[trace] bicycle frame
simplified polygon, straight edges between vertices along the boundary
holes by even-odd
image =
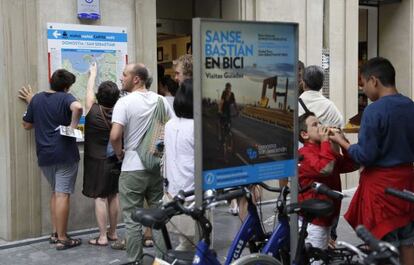
[[[280,250],[284,246],[290,246],[289,241],[290,243],[290,229],[289,220],[287,215],[284,211],[286,201],[286,197],[288,193],[288,188],[284,187],[280,193],[277,201],[278,215],[278,223],[277,227],[273,230],[272,234],[267,242],[261,251],[261,253],[267,254],[273,256],[274,258],[278,258],[282,259],[284,257],[279,257]]]
[[[288,218],[282,217],[280,219],[279,217],[279,222],[276,228],[273,232],[271,236],[261,252],[267,254],[268,254],[276,258],[279,256],[279,251],[281,248],[289,243],[290,229]]]
[[[204,240],[201,240],[197,245],[196,250],[195,257],[194,255],[193,265],[221,265],[221,264],[218,260],[216,255],[213,251],[213,250],[209,248],[209,244]]]
[[[251,198],[247,198],[248,202],[248,214],[243,223],[232,243],[230,247],[226,258],[225,265],[229,265],[233,261],[239,258],[241,254],[247,243],[251,240],[259,241],[263,241],[267,238],[262,228],[259,216],[256,207],[251,200]]]

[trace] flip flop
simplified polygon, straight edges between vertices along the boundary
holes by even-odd
[[[88,244],[95,246],[108,246],[108,243],[102,244],[103,243],[99,243],[99,237],[100,239],[99,235],[98,237],[91,239],[88,241]]]
[[[58,240],[57,243],[56,250],[60,251],[61,250],[65,250],[71,248],[76,247],[80,245],[81,245],[81,239],[69,239],[69,238],[65,240]]]

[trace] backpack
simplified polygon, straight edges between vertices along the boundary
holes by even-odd
[[[141,141],[136,150],[141,161],[147,171],[159,174],[160,172],[160,163],[164,153],[163,143],[164,141],[164,131],[165,125],[168,120],[169,119],[167,115],[162,97],[159,97],[155,109],[153,113],[147,129]]]

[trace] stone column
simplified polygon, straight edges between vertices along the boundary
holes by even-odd
[[[333,0],[325,2],[329,4],[328,11],[328,19],[329,39],[328,46],[330,53],[330,98],[335,104],[343,115],[346,122],[353,116],[357,114],[358,106],[357,74],[358,70],[358,0],[352,0],[346,1],[338,0]],[[357,186],[359,176],[358,172],[342,175],[342,184],[344,189]],[[357,139],[356,133],[347,135],[351,143],[355,143]]]
[[[357,95],[358,47],[358,0],[343,1],[339,0],[329,1],[329,39],[330,61],[330,97],[334,102],[344,116],[346,120],[357,114]]]
[[[322,61],[323,35],[324,0],[307,0],[304,8],[306,9],[305,26],[305,31],[303,35],[306,36],[304,48],[306,52],[306,56],[303,61],[306,62],[306,65],[321,65]]]
[[[295,22],[299,24],[299,59],[303,61],[307,65],[315,64],[321,66],[322,54],[323,28],[323,15],[324,7],[323,0],[292,0],[288,1],[280,0],[262,0],[256,2],[256,19],[263,21]]]
[[[395,68],[396,74],[396,84],[398,91],[404,95],[412,98],[414,89],[412,78],[413,72],[413,62],[414,58],[413,51],[413,17],[414,12],[413,1],[409,0],[387,5],[383,5],[379,7],[378,40],[379,56],[389,59]]]
[[[17,99],[17,91],[23,85],[30,83],[37,84],[37,40],[38,36],[36,24],[37,18],[37,10],[36,1],[24,0],[9,1],[5,0],[0,0],[0,81],[2,85],[0,92],[0,136],[0,237],[7,240],[12,240],[39,235],[41,226],[40,203],[40,189],[39,172],[36,162],[35,146],[33,132],[27,132],[21,127],[22,116],[27,106]]]
[[[157,68],[156,45],[157,41],[156,30],[156,1],[148,0],[135,0],[135,43],[136,41],[135,51],[136,55],[135,62],[141,62],[145,64],[150,70],[152,74],[154,82],[153,83],[150,90],[157,91]]]

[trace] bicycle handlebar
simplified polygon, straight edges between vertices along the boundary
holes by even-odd
[[[386,188],[385,191],[385,193],[392,195],[404,200],[414,203],[414,195],[409,193],[409,192],[399,190],[392,188]]]
[[[222,194],[219,194],[215,196],[215,201],[227,201],[241,197],[245,195],[247,191],[246,190],[242,188],[243,189],[239,189]]]
[[[319,193],[326,195],[331,198],[336,200],[343,199],[344,195],[340,192],[330,189],[329,187],[324,184],[316,182],[313,182],[312,184],[312,188],[313,188]]]
[[[366,258],[367,256],[368,255],[364,253],[359,249],[351,244],[343,241],[339,241],[335,244],[338,246],[342,246],[350,250],[355,253],[358,257],[359,260],[362,260]]]
[[[259,184],[259,185],[268,191],[273,192],[281,192],[282,190],[282,188],[276,187],[272,187],[263,182],[262,182],[260,183]]]
[[[379,244],[379,240],[376,239],[363,225],[359,225],[358,227],[357,225],[356,232],[357,236],[361,239],[366,243],[367,243],[370,248],[375,251],[380,251],[381,249]]]
[[[397,251],[391,248],[395,248],[390,244],[385,242],[382,242],[375,238],[363,225],[359,225],[356,229],[356,233],[358,237],[368,244],[368,246],[375,252],[370,256],[374,255],[374,260],[376,254],[382,254],[386,253],[386,257],[389,262],[393,265],[398,265],[400,264],[397,259],[393,257],[393,253],[397,253],[395,252]]]
[[[212,200],[216,202],[221,201],[228,201],[236,198],[243,197],[249,191],[244,187],[234,187],[229,190],[223,194],[214,195],[206,201],[208,205]],[[308,186],[304,188],[299,190],[299,193],[304,192],[312,188],[319,193],[324,194],[333,199],[342,199],[344,195],[337,191],[331,189],[324,184],[318,182],[314,182]],[[179,202],[183,203],[186,198],[194,195],[194,190],[186,191],[180,190],[171,202],[169,202],[164,205],[164,208],[172,207]],[[262,182],[257,184],[271,192],[282,192],[283,188],[275,187],[270,186]],[[285,188],[288,189],[288,187]]]

